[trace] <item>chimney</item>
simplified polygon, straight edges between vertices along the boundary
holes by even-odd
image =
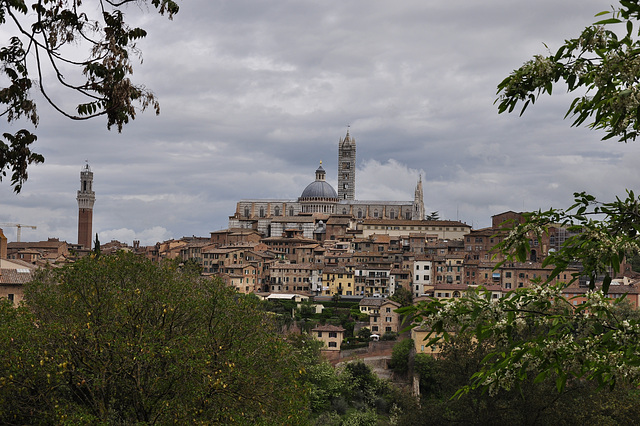
[[[0,259],[7,259],[7,238],[3,233],[3,231],[1,227],[0,230]]]

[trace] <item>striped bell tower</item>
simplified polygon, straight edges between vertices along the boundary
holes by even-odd
[[[354,138],[350,137],[348,129],[345,138],[340,138],[339,142],[338,163],[338,198],[341,200],[355,200],[355,191],[356,155],[356,143]]]

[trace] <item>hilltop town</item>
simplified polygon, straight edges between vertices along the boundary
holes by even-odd
[[[523,221],[523,213],[511,211],[495,213],[490,228],[474,229],[464,222],[439,219],[437,213],[425,214],[422,178],[418,177],[413,201],[364,201],[355,199],[356,177],[356,141],[348,132],[338,143],[338,192],[325,179],[326,173],[321,163],[315,172],[315,178],[296,199],[244,199],[237,202],[236,210],[229,218],[229,228],[210,232],[210,236],[186,237],[160,242],[150,246],[112,241],[100,245],[100,251],[105,254],[123,250],[157,261],[168,259],[197,266],[203,275],[217,277],[241,294],[254,294],[265,299],[292,300],[340,300],[360,303],[362,312],[370,313],[370,331],[375,334],[399,332],[397,317],[377,323],[380,305],[402,288],[415,302],[429,298],[445,299],[458,297],[470,288],[482,287],[498,298],[516,288],[528,287],[538,280],[548,278],[552,268],[541,266],[546,256],[560,248],[570,233],[561,226],[554,227],[540,240],[531,236],[531,249],[526,262],[506,262],[495,268],[505,257],[492,249],[507,234],[504,228]],[[78,195],[78,243],[74,244],[53,238],[36,242],[9,241],[0,229],[0,296],[19,304],[23,296],[22,287],[36,268],[49,264],[60,265],[86,255],[92,250],[92,212],[96,196],[92,187],[93,173],[87,164],[81,171]],[[638,306],[639,291],[636,276],[627,265],[622,265],[622,273],[611,288],[612,298],[625,293],[633,306]],[[586,283],[577,281],[564,291],[571,297],[586,293]],[[570,268],[555,280],[569,281],[578,270]],[[581,303],[577,296],[572,303]]]

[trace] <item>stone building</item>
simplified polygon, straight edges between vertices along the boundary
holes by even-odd
[[[315,173],[315,180],[306,186],[298,199],[247,199],[237,202],[235,214],[229,218],[229,228],[244,228],[256,230],[266,237],[279,237],[288,229],[298,229],[303,237],[320,241],[333,237],[346,235],[347,230],[354,229],[356,221],[371,219],[415,221],[424,221],[425,211],[422,181],[420,176],[416,186],[413,201],[363,201],[355,199],[356,171],[356,157],[355,140],[348,134],[340,139],[338,149],[338,192],[326,180],[326,174],[321,162]],[[340,215],[342,230],[336,228],[336,221],[331,219],[333,215]],[[331,222],[331,227],[327,236],[327,222]]]

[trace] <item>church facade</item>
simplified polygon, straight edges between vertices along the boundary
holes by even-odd
[[[330,216],[338,216],[352,219],[354,225],[367,219],[402,220],[422,221],[425,217],[422,182],[420,176],[416,186],[413,200],[405,201],[364,201],[355,199],[356,171],[356,143],[347,130],[346,136],[338,141],[338,192],[325,180],[326,173],[321,164],[315,172],[315,180],[308,185],[297,199],[247,199],[237,202],[235,215],[229,217],[229,228],[249,228],[257,230],[266,236],[280,236],[287,232],[297,232],[306,238],[320,239],[319,234],[323,233]]]

